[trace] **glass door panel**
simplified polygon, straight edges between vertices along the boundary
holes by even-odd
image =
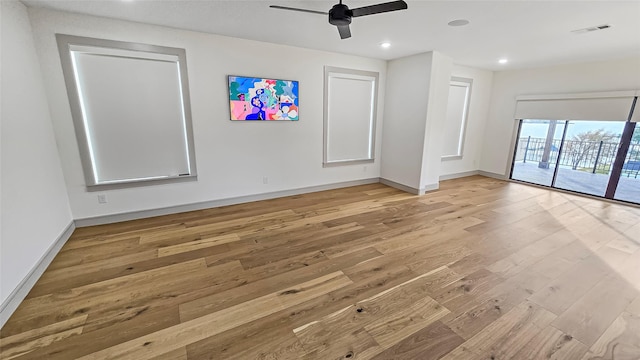
[[[551,186],[566,121],[544,120],[522,120],[518,139],[516,152],[512,169],[512,179],[523,181],[546,186]]]
[[[625,125],[625,122],[570,121],[567,130],[559,161],[559,165],[556,180],[553,186],[562,189],[598,196],[604,196],[609,182],[611,170],[619,147],[621,135]]]
[[[627,153],[615,194],[614,199],[636,203],[640,203],[640,123],[636,123],[635,128],[628,153]]]

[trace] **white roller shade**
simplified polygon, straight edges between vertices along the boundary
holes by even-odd
[[[180,90],[180,82],[177,58],[170,60],[149,59],[116,55],[107,55],[72,51],[86,128],[92,150],[95,177],[97,183],[107,183],[121,180],[176,176],[190,173]]]
[[[324,129],[324,166],[341,165],[365,161],[371,162],[374,158],[374,148],[377,87],[378,73],[330,67],[325,67],[325,98]]]
[[[633,96],[626,96],[624,97],[582,98],[558,99],[518,99],[516,109],[515,119],[564,120],[580,120],[603,121],[627,121],[633,101]],[[639,118],[636,114],[635,119]]]
[[[449,93],[447,109],[447,115],[442,137],[447,140],[443,142],[443,147],[442,154],[443,158],[459,157],[462,156],[462,151],[464,140],[464,133],[470,93],[471,79],[469,82],[451,81],[449,89]]]
[[[327,158],[328,162],[337,161],[368,159],[372,157],[371,143],[372,139],[372,111],[373,89],[374,83],[370,81],[344,78],[331,78],[329,82],[329,107],[327,137],[328,135],[328,149]]]
[[[556,120],[580,120],[603,121],[627,121],[631,112],[633,101],[640,91],[635,90],[616,91],[593,93],[571,94],[529,95],[517,96],[515,119]],[[640,114],[636,114],[636,120]]]

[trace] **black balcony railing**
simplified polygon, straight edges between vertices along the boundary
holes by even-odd
[[[619,142],[565,140],[561,155],[558,160],[558,153],[561,146],[561,140],[553,140],[550,145],[549,158],[549,164],[555,167],[556,161],[558,161],[561,167],[570,168],[574,170],[590,172],[592,173],[609,174],[617,153],[619,146]],[[541,162],[545,151],[546,138],[521,137],[518,142],[518,149],[515,161],[530,162]],[[623,167],[622,176],[636,178],[640,177],[640,143],[631,144]]]

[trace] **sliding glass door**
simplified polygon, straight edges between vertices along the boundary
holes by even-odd
[[[626,156],[621,171],[619,181],[615,193],[614,199],[640,204],[640,123],[636,123]]]
[[[568,121],[566,136],[563,145],[560,164],[554,186],[561,189],[604,197],[611,175],[612,166],[616,157],[625,123],[609,121],[604,122],[592,121]]]
[[[635,203],[640,203],[640,127],[633,123],[618,121],[576,121],[524,119],[520,121],[518,136],[511,173],[511,179],[591,195]]]
[[[512,179],[514,179],[536,184],[548,186],[552,186],[554,173],[558,160],[560,146],[564,135],[565,121],[545,120],[532,120],[529,119],[521,121],[519,138],[518,138],[512,171]]]

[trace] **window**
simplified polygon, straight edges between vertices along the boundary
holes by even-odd
[[[470,98],[471,94],[472,79],[453,77],[450,84],[446,121],[443,134],[444,142],[443,140],[442,159],[445,160],[461,159],[463,155],[463,150]]]
[[[518,101],[516,112],[516,117],[525,117],[520,120],[512,164],[510,178],[516,180],[590,195],[640,204],[640,137],[634,110],[637,99],[633,94],[612,93],[599,95],[596,99],[585,96],[566,98],[537,99]]]
[[[331,67],[325,67],[324,138],[324,166],[340,165],[374,161],[374,151],[375,127],[377,100],[378,73]]]
[[[173,180],[195,177],[196,172],[189,102],[185,50],[181,49],[62,35],[58,34],[57,38],[87,187],[117,185],[146,181]]]
[[[635,127],[626,157],[622,167],[619,181],[615,190],[615,194],[614,199],[631,202],[640,203],[640,124],[635,122]]]

